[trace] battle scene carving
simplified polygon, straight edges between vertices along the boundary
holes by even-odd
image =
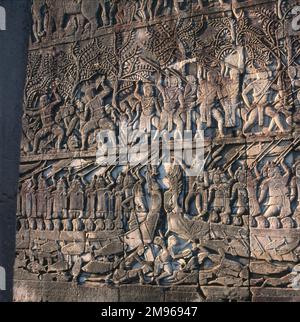
[[[300,138],[298,111],[300,99],[300,34],[289,32],[293,9],[297,1],[243,1],[167,0],[161,1],[129,0],[32,0],[32,30],[24,98],[23,128],[17,217],[18,221],[16,275],[20,279],[73,283],[79,285],[119,287],[126,284],[150,285],[161,288],[188,285],[196,286],[203,301],[218,300],[248,301],[262,292],[267,299],[275,291],[284,295],[294,291],[299,297],[300,247]],[[134,164],[118,151],[114,165],[106,163],[108,151],[102,131],[114,134],[118,144],[129,130],[132,134],[127,145],[134,153],[141,142],[133,133],[143,133],[146,144],[153,134],[171,145],[170,160],[159,159],[156,165],[143,157]],[[177,140],[184,139],[187,131],[195,140],[204,133],[204,166],[195,177],[186,173],[187,164],[173,161]]]

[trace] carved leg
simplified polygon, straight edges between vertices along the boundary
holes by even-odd
[[[269,130],[272,130],[275,124],[278,127],[281,132],[285,132],[285,128],[283,124],[283,122],[280,115],[279,114],[275,109],[269,106],[265,108],[265,114],[271,118],[272,120],[269,127]]]
[[[36,42],[40,43],[38,42],[40,42],[40,38],[39,34],[37,21],[34,19],[33,26],[33,32]]]
[[[253,126],[254,126],[256,122],[257,124],[258,115],[258,111],[259,110],[255,109],[251,111],[248,118],[247,122],[244,124],[243,131],[244,134],[250,130],[251,130]]]
[[[86,123],[82,130],[82,150],[85,150],[87,147],[87,143],[88,137],[91,131],[97,128],[96,127],[95,121],[90,121]]]
[[[220,111],[219,111],[215,109],[213,109],[212,114],[216,121],[217,121],[219,134],[220,137],[224,137],[225,136],[224,131],[224,124],[223,117]]]
[[[269,206],[267,210],[265,211],[264,216],[266,218],[277,216],[280,212],[281,210],[281,206],[277,205],[271,205],[273,206]]]
[[[178,0],[173,0],[173,5],[175,13],[176,14],[178,14],[176,15],[180,14],[180,5]]]
[[[35,136],[33,146],[33,151],[32,151],[34,154],[38,152],[39,147],[41,139],[45,137],[46,135],[50,133],[50,131],[46,129],[42,129],[38,131]]]
[[[63,148],[62,144],[64,137],[64,130],[62,128],[58,127],[53,130],[53,132],[54,134],[57,139],[56,148],[58,151],[62,149]]]

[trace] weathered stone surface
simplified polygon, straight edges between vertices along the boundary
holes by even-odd
[[[300,124],[298,115],[300,78],[299,35],[292,31],[293,9],[297,1],[268,0],[244,1],[129,1],[119,0],[107,2],[84,0],[76,4],[70,0],[49,2],[34,1],[32,38],[29,48],[27,79],[25,86],[18,211],[17,256],[16,271],[25,270],[44,285],[43,296],[55,299],[56,286],[65,285],[65,290],[57,297],[81,300],[82,292],[94,294],[88,285],[93,285],[99,293],[108,291],[107,285],[117,292],[119,301],[248,301],[276,297],[288,298],[299,286],[300,222],[299,217],[300,201],[299,132]],[[189,151],[196,154],[190,163],[187,157]],[[177,160],[184,145],[184,158]],[[172,156],[164,155],[167,146]]]
[[[198,287],[188,286],[180,286],[176,287],[172,287],[170,290],[165,290],[165,302],[204,302],[205,300],[199,291]]]
[[[104,285],[100,287],[84,286],[80,286],[72,284],[59,282],[22,281],[15,280],[14,296],[14,300],[20,302],[79,302],[77,301],[86,302],[118,302],[119,298],[119,293],[118,289],[110,288]]]
[[[164,302],[164,290],[165,289],[154,286],[150,286],[130,285],[123,285],[119,287],[120,295],[120,302]]]

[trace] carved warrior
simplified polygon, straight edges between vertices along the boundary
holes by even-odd
[[[203,300],[212,300],[218,297],[235,300],[249,300],[249,294],[287,294],[292,291],[293,275],[298,269],[300,249],[300,183],[298,114],[300,79],[298,37],[286,34],[285,22],[291,19],[292,2],[286,1],[265,1],[258,4],[248,1],[173,1],[35,0],[32,4],[33,23],[25,89],[19,193],[17,214],[18,220],[16,273],[27,271],[26,278],[47,281],[104,284],[146,284],[168,286],[188,285],[203,291]],[[204,136],[204,166],[193,178],[185,171],[193,166],[173,159],[175,145],[171,142],[171,162],[165,162],[158,153],[159,164],[145,163],[127,164],[131,158],[113,165],[107,164],[107,155],[111,152],[103,131],[116,137],[117,143],[125,143],[127,131],[133,131],[128,148],[136,152],[139,147],[136,133],[141,132],[147,140],[152,130],[166,140],[183,138],[185,129],[198,139]],[[115,160],[120,161],[124,156],[119,153]]]

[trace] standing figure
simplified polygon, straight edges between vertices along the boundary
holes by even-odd
[[[192,130],[192,126],[193,112],[194,112],[196,108],[198,103],[197,99],[198,85],[196,77],[192,75],[186,77],[188,82],[186,86],[185,87],[184,94],[184,98],[186,114],[186,130]]]
[[[236,215],[234,218],[234,224],[237,225],[241,225],[242,223],[242,216],[246,215],[247,213],[248,196],[247,189],[247,176],[245,167],[241,167],[236,171],[235,178],[237,181],[233,186],[231,196],[231,201],[234,206],[235,204],[236,210]]]
[[[212,116],[216,121],[218,126],[219,136],[224,138],[224,119],[222,113],[216,105],[217,100],[219,92],[218,87],[219,86],[218,82],[218,78],[217,74],[213,71],[209,71],[207,74],[207,78],[200,79],[199,86],[200,92],[198,96],[200,103],[200,117],[202,124],[205,124],[207,128],[212,128]]]
[[[290,177],[290,172],[289,168],[285,165],[284,160],[281,160],[281,165],[284,170],[284,174],[282,176],[280,167],[274,163],[270,163],[267,169],[267,177],[262,181],[261,186],[261,192],[259,198],[259,203],[262,204],[265,199],[269,196],[264,214],[266,218],[279,216],[281,218],[289,217],[292,214],[290,205],[288,184]]]
[[[258,189],[258,184],[261,178],[261,176],[258,170],[256,164],[254,167],[254,176],[249,168],[247,171],[247,186],[249,205],[250,215],[253,219],[254,218],[260,215],[261,212],[259,203],[258,202],[258,195],[257,197]]]
[[[178,112],[177,115],[179,117],[176,121],[178,129],[183,129],[183,120],[181,120],[180,115],[178,111],[182,111],[184,110],[184,99],[180,83],[177,77],[167,74],[166,82],[166,86],[163,86],[161,76],[160,74],[157,83],[157,87],[160,91],[162,95],[164,105],[161,113],[160,122],[160,131],[167,129],[168,132],[172,132],[174,123],[174,115]]]
[[[139,118],[139,129],[144,132],[150,133],[153,125],[157,130],[159,127],[159,119],[158,114],[160,111],[159,106],[154,94],[152,84],[145,84],[144,86],[143,95],[139,94],[139,83],[137,83],[136,88],[134,95],[138,102],[137,107],[137,114],[135,118],[132,122],[133,125]]]
[[[230,224],[230,216],[231,212],[230,205],[230,188],[231,182],[227,180],[225,174],[222,173],[220,169],[216,169],[213,173],[213,184],[209,188],[209,203],[212,203],[212,213],[210,219],[213,222],[219,222],[219,215],[221,218],[223,223]]]
[[[64,178],[60,178],[57,182],[53,176],[53,181],[54,191],[52,192],[53,198],[53,219],[66,219],[68,218],[68,214],[67,210],[68,206],[67,191],[67,186],[65,181]]]
[[[298,225],[299,228],[300,226],[300,161],[298,160],[295,164],[294,166],[295,170],[295,175],[292,179],[291,184],[291,194],[290,198],[291,202],[292,202],[296,201],[296,205],[297,205],[294,213],[294,217]]]
[[[122,173],[120,173],[117,177],[115,186],[113,190],[114,198],[114,216],[116,219],[116,228],[118,228],[122,229],[124,225],[124,220],[125,220],[124,216],[122,203],[125,197],[124,190],[123,181],[124,183],[124,177]]]
[[[105,175],[103,174],[97,177],[96,187],[97,195],[97,205],[96,218],[106,219],[108,216],[110,208],[110,191],[114,183],[111,179],[111,181],[106,180]]]
[[[21,210],[21,214],[23,218],[29,218],[34,215],[33,214],[35,209],[35,193],[34,184],[32,180],[33,179],[27,179],[26,181],[22,183],[20,193],[21,202],[20,200]]]
[[[97,176],[94,176],[91,182],[86,189],[87,207],[87,214],[88,218],[93,219],[95,218],[96,204],[96,190]]]
[[[51,219],[51,212],[49,208],[50,195],[49,192],[47,183],[43,175],[44,174],[40,174],[38,178],[38,182],[36,196],[37,217],[37,218],[50,219]]]
[[[69,199],[69,210],[70,218],[72,219],[81,218],[83,217],[84,203],[84,195],[83,184],[80,176],[76,175],[74,177],[72,181],[70,178],[70,174],[68,178],[69,191],[68,195]]]

